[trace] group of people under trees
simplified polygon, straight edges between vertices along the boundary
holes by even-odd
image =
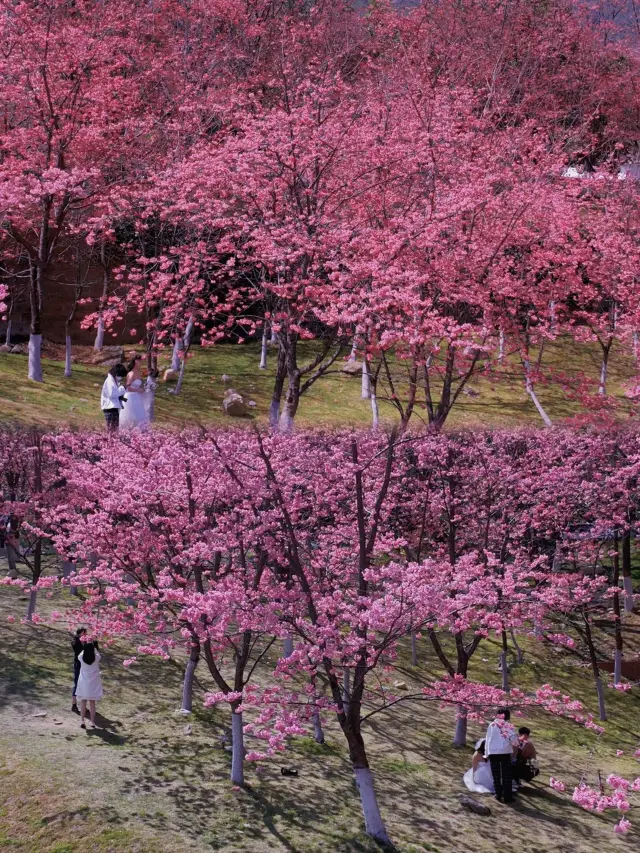
[[[493,793],[496,800],[505,803],[512,803],[519,788],[526,782],[531,782],[539,773],[536,750],[530,738],[531,733],[529,727],[519,727],[517,735],[514,727],[510,722],[510,712],[508,708],[501,708],[493,721],[489,724],[485,737],[476,743],[471,768],[464,774],[464,782],[468,789],[476,793]]]
[[[103,384],[101,394],[101,409],[105,417],[106,427],[109,432],[116,432],[120,429],[145,428],[149,425],[151,418],[150,407],[151,393],[146,390],[143,382],[140,365],[140,356],[134,353],[127,364],[118,363],[111,368]]]

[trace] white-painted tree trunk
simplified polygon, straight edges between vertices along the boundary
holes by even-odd
[[[181,345],[181,348],[184,354],[181,360],[179,376],[174,391],[174,395],[178,395],[181,391],[184,379],[186,369],[187,355],[191,345],[191,341],[194,327],[194,319],[192,315],[189,319]]]
[[[606,713],[605,702],[604,690],[601,678],[599,676],[595,681],[596,690],[598,698],[599,718],[601,722],[607,721],[607,717]]]
[[[6,346],[11,346],[11,338],[12,322],[10,318],[9,318],[7,322],[5,342]]]
[[[182,346],[182,338],[177,334],[174,339],[174,343],[172,353],[172,357],[170,369],[175,372],[180,372],[181,363],[180,354]]]
[[[72,562],[67,560],[63,560],[62,565],[63,578],[67,579],[75,573],[75,564]],[[70,589],[71,595],[77,595],[77,587],[71,585]]]
[[[615,686],[621,682],[622,675],[621,671],[622,665],[622,653],[618,648],[614,652],[614,676],[613,681]]]
[[[412,631],[411,636],[411,658],[412,666],[418,666],[417,645],[417,640],[416,633]]]
[[[357,353],[357,338],[354,337],[349,357],[349,362],[354,362],[356,361]]]
[[[263,328],[261,343],[261,354],[260,358],[259,369],[263,370],[267,370],[268,344],[268,325],[265,321]]]
[[[501,329],[499,332],[498,360],[498,362],[502,362],[504,358],[505,342],[505,338],[504,331]]]
[[[632,348],[633,356],[636,362],[638,361],[639,348],[640,336],[638,332],[634,330],[632,338]]]
[[[552,331],[555,331],[556,323],[556,310],[555,301],[551,300],[549,303],[549,308],[550,326]]]
[[[192,712],[193,691],[194,677],[198,661],[190,658],[187,663],[183,684],[182,699],[182,710]]]
[[[94,351],[100,351],[104,348],[104,343],[105,325],[103,316],[101,315],[98,320],[96,335],[94,342]]]
[[[366,357],[363,357],[362,375],[361,394],[361,399],[370,399],[371,395],[371,385],[369,371],[368,361]]]
[[[278,420],[278,431],[284,433],[289,433],[293,432],[294,420],[286,404],[285,404]]]
[[[379,428],[380,423],[379,414],[379,409],[375,387],[375,383],[370,383],[370,398],[372,413],[372,429],[376,432]]]
[[[31,588],[30,595],[28,604],[26,617],[27,621],[31,622],[36,609],[37,597],[38,588]]]
[[[28,378],[33,381],[42,382],[43,378],[41,356],[42,335],[37,335],[31,334],[29,339],[28,352]]]
[[[149,406],[149,419],[151,423],[155,420],[155,394],[157,385],[155,380],[150,374],[145,383],[145,389],[146,393],[151,395]]]
[[[277,401],[272,400],[270,405],[269,416],[269,422],[272,429],[277,429],[279,421],[280,413],[280,407]]]
[[[624,603],[625,611],[632,612],[634,608],[634,599],[632,577],[623,577],[624,597]]]
[[[530,366],[528,361],[525,361],[524,365],[525,373],[525,386],[526,390],[543,421],[546,427],[551,427],[552,423],[538,399],[531,381],[530,370]]]
[[[232,757],[231,780],[232,784],[240,786],[244,786],[244,737],[242,713],[238,713],[232,712]]]
[[[292,635],[286,635],[283,641],[283,658],[289,658],[293,654],[294,648],[294,644]]]
[[[502,688],[507,694],[510,690],[509,684],[508,667],[507,652],[503,651],[500,655],[500,665],[502,680]]]
[[[271,330],[270,341],[270,345],[274,346],[278,344],[279,340],[278,333],[272,329]]]
[[[72,375],[72,340],[70,336],[66,336],[65,343],[65,369],[64,374],[65,378],[70,378]]]
[[[317,706],[314,708],[312,717],[313,721],[314,733],[314,740],[319,744],[325,744],[325,739],[321,721],[320,712]]]
[[[468,723],[467,710],[463,705],[457,705],[457,714],[453,744],[454,747],[459,748],[465,747],[467,742],[467,727]]]
[[[350,688],[350,679],[349,670],[345,667],[343,671],[343,702],[344,712],[347,716],[349,712]]]
[[[601,365],[599,389],[598,391],[599,395],[606,395],[607,382],[608,374],[608,366],[607,362],[604,358]]]
[[[561,571],[562,567],[562,554],[558,542],[556,542],[552,564],[552,571],[555,573]]]
[[[375,791],[373,777],[369,768],[354,768],[355,781],[359,792],[365,825],[366,833],[380,843],[390,846],[391,842],[381,815]]]

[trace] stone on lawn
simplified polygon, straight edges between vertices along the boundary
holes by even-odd
[[[93,354],[90,359],[90,363],[96,365],[103,365],[107,362],[111,361],[115,364],[124,361],[124,348],[121,346],[105,346],[103,349]]]
[[[47,716],[47,712],[45,711],[40,711],[32,714],[33,719],[34,718],[43,718]]]
[[[395,689],[400,690],[407,691],[408,689],[406,682],[402,681],[395,681],[394,684]]]
[[[6,344],[2,344],[4,345],[0,345],[0,353],[10,353],[12,347]]]
[[[26,354],[26,348],[21,345],[16,345],[11,348],[10,353],[13,354]]]
[[[247,407],[242,396],[233,389],[229,388],[225,392],[222,404],[225,414],[232,417],[242,417],[247,415]]]
[[[165,383],[172,381],[177,381],[179,376],[178,372],[169,368],[165,370],[163,374],[162,381]]]
[[[356,376],[362,374],[363,363],[358,361],[347,361],[342,369],[342,373],[352,376]]]
[[[487,806],[468,796],[464,795],[460,797],[460,805],[481,816],[491,816],[491,809]]]

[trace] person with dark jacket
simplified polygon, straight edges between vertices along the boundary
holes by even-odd
[[[81,665],[79,657],[84,648],[84,639],[87,633],[86,628],[82,627],[77,629],[71,644],[74,654],[74,683],[72,695],[72,712],[80,714],[76,697],[77,686],[80,673]]]

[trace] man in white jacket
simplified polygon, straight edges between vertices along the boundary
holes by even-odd
[[[489,724],[485,739],[485,757],[489,760],[494,781],[495,799],[507,803],[513,802],[513,788],[512,759],[517,752],[518,740],[514,727],[510,722],[510,712],[508,708],[500,708],[497,713],[494,721]]]
[[[120,363],[114,366],[109,372],[102,388],[101,397],[101,409],[105,416],[107,431],[112,433],[117,431],[119,427],[119,420],[120,412],[123,407],[124,398],[126,393],[125,387],[119,383],[119,380],[125,378],[127,374],[126,367]]]

